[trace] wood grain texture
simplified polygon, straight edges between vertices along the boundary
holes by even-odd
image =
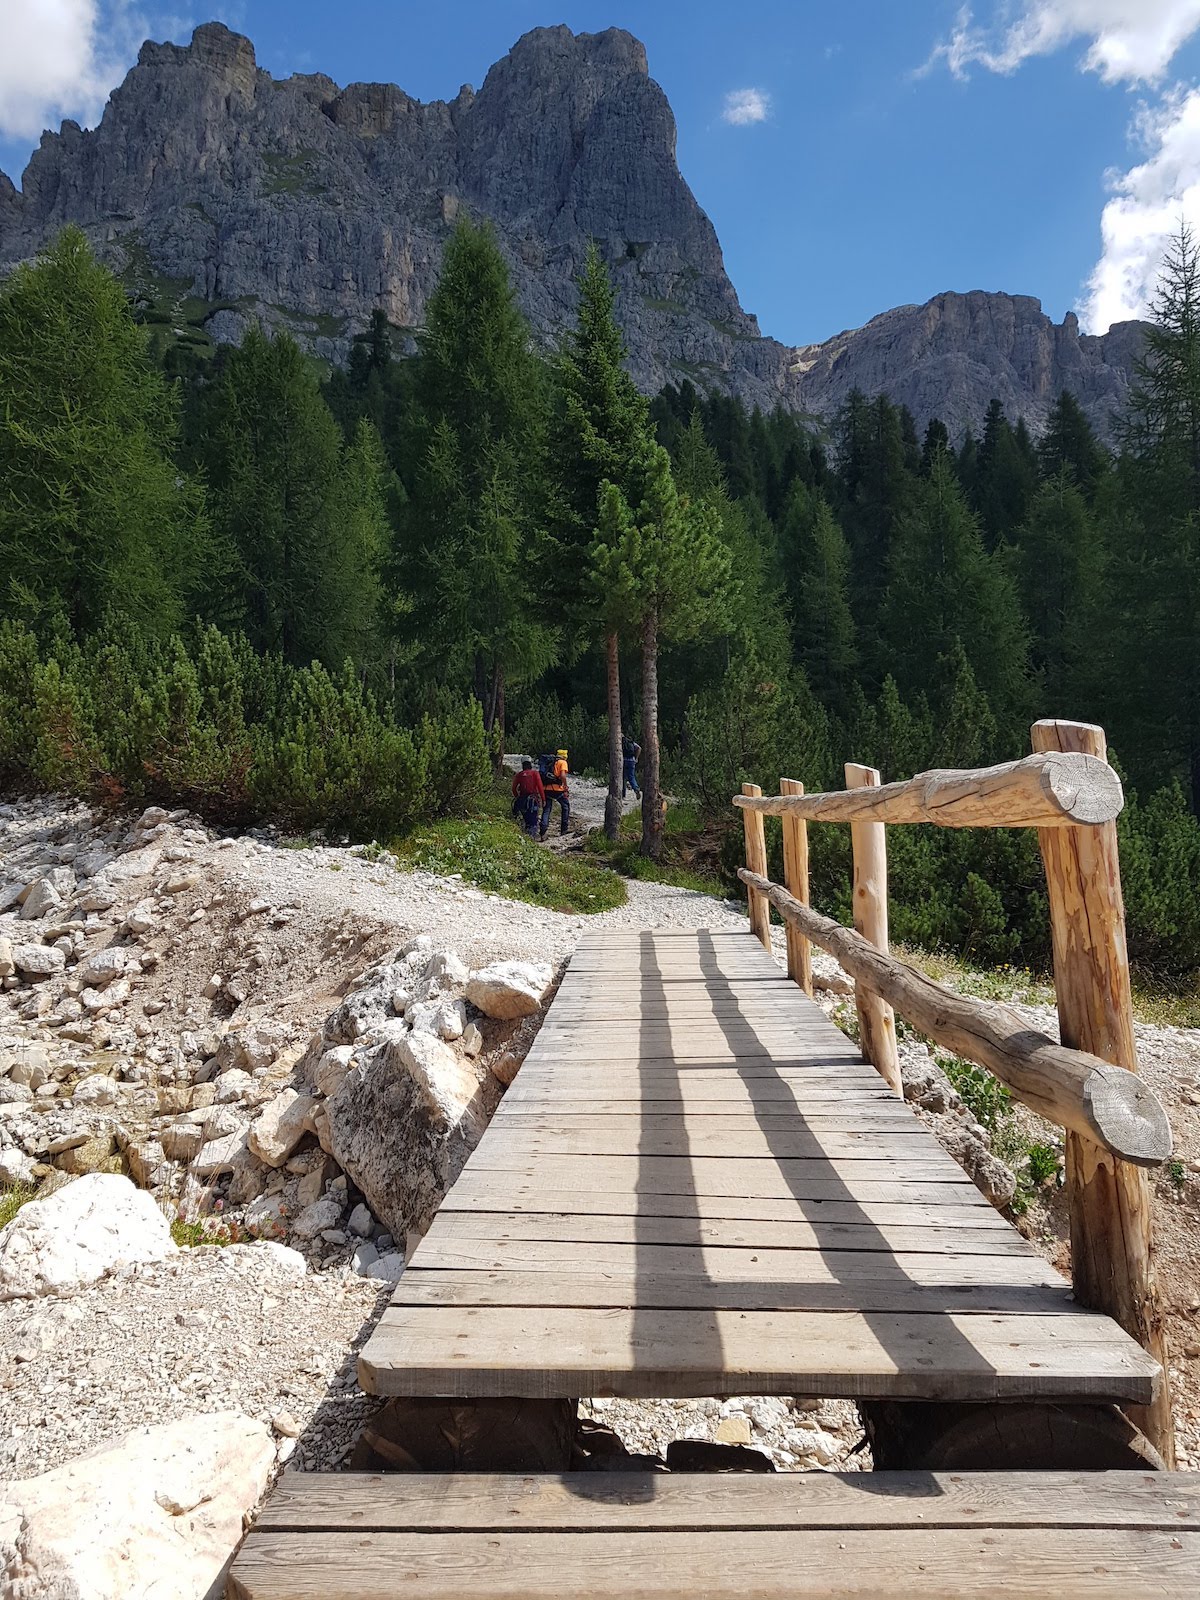
[[[1021,1100],[1042,1115],[1137,1164],[1159,1166],[1171,1153],[1171,1131],[1165,1110],[1152,1090],[1133,1073],[1094,1054],[1060,1045],[1034,1029],[1012,1008],[949,991],[907,964],[885,956],[847,928],[798,905],[777,885],[767,885],[764,891],[785,917],[795,917],[822,947],[831,950],[849,972],[890,998],[902,1016],[930,1038],[992,1072]]]
[[[859,820],[851,823],[853,870],[853,919],[856,932],[886,956],[889,950],[886,830],[881,822]],[[881,994],[860,980],[855,983],[855,998],[862,1052],[899,1097],[903,1092],[896,1039],[895,1016],[891,1006]],[[878,770],[855,763],[846,763],[844,770],[848,789],[877,788],[881,780]]]
[[[749,785],[733,803],[745,813],[828,822],[930,823],[945,827],[1036,827],[1048,830],[1113,822],[1125,804],[1119,777],[1104,759],[1082,753],[1062,753],[1052,750],[984,769],[930,771],[899,782],[874,786],[872,794],[863,794],[847,779],[847,791],[811,794],[797,799],[803,791],[781,789],[780,797],[751,796]]]
[[[1047,879],[1057,1006],[1062,1042],[1134,1073],[1138,1072],[1116,825],[1109,822],[1092,829],[1039,830],[1039,842]],[[1071,1234],[1073,1276],[1081,1303],[1107,1311],[1163,1364],[1164,1380],[1152,1406],[1131,1417],[1170,1466],[1175,1462],[1166,1337],[1157,1295],[1149,1182],[1144,1172],[1117,1157],[1124,1152],[1075,1125],[1066,1138],[1066,1184]],[[1094,725],[1044,720],[1032,726],[1034,750],[1080,752],[1098,759],[1106,757],[1105,732]]]
[[[285,1474],[254,1524],[257,1531],[500,1532],[541,1530],[631,1532],[716,1529],[839,1529],[921,1525],[924,1530],[964,1527],[1200,1530],[1200,1475],[1126,1472],[921,1472],[913,1471],[710,1476],[697,1474],[651,1475],[636,1472],[550,1475],[464,1474]]]
[[[810,895],[807,824],[803,818],[792,812],[783,816],[782,835],[785,886],[801,903],[808,904]],[[801,931],[792,924],[786,924],[788,974],[809,997],[813,995],[811,944]],[[804,795],[804,784],[798,780],[783,778],[779,781],[781,795]]]
[[[532,1318],[526,1308],[489,1306],[388,1309],[359,1358],[359,1381],[369,1393],[405,1395],[555,1397],[584,1394],[659,1397],[744,1394],[797,1394],[885,1399],[986,1400],[1061,1398],[1149,1402],[1160,1370],[1155,1362],[1107,1317],[1080,1311],[1060,1315],[950,1314],[544,1307]]]
[[[795,1600],[797,1593],[834,1600],[921,1596],[923,1600],[1010,1600],[1020,1596],[1063,1595],[1078,1600],[1124,1600],[1149,1593],[1167,1600],[1194,1600],[1200,1578],[1200,1534],[1128,1528],[1116,1539],[1110,1530],[1029,1528],[1017,1538],[1000,1538],[986,1527],[857,1529],[849,1541],[844,1530],[648,1532],[617,1539],[607,1532],[493,1533],[461,1532],[445,1538],[416,1538],[406,1533],[255,1533],[242,1549],[229,1580],[231,1600],[384,1600],[404,1593],[426,1600],[460,1600],[475,1593],[499,1600],[731,1600]]]
[[[763,1392],[953,1399],[1149,1397],[1155,1366],[1113,1323],[1078,1310],[1062,1281],[994,1211],[903,1102],[752,938],[699,932],[625,936],[584,945],[586,972],[571,965],[521,1073],[428,1232],[362,1357],[363,1382],[381,1394],[561,1397],[586,1393],[670,1396]]]
[[[755,868],[765,875],[767,858],[763,817],[758,813],[747,811],[744,816],[745,854],[747,863],[762,862],[761,868]],[[751,894],[747,896],[751,931],[766,949],[770,950],[770,909],[766,900],[759,894]],[[760,786],[748,783],[743,785],[742,793],[750,797],[762,796]]]

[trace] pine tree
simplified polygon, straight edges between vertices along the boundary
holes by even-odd
[[[797,656],[814,690],[824,704],[835,710],[844,709],[857,664],[855,628],[848,595],[849,553],[846,542],[825,500],[818,500],[810,540],[797,559],[798,581],[793,615]]]
[[[1101,542],[1081,488],[1077,487],[1070,467],[1066,465],[1040,486],[1033,499],[1027,520],[1016,536],[1018,582],[1031,633],[1031,658],[1034,669],[1041,675],[1047,706],[1061,708],[1071,703],[1087,682],[1087,664],[1097,636],[1098,609],[1101,602],[1104,560]]]
[[[1063,390],[1052,409],[1038,447],[1039,466],[1043,479],[1054,479],[1066,470],[1075,485],[1089,503],[1108,464],[1107,457],[1079,403],[1069,391]]]
[[[594,587],[640,637],[642,664],[642,752],[644,771],[642,806],[642,852],[654,860],[661,856],[663,824],[661,805],[658,682],[659,649],[663,641],[696,638],[719,622],[731,582],[728,550],[722,542],[711,504],[681,501],[673,479],[669,456],[661,446],[652,445],[643,459],[641,496],[635,513],[614,485],[604,486],[605,517],[591,547]]]
[[[922,477],[927,477],[931,474],[933,460],[938,453],[950,451],[950,438],[945,423],[938,418],[932,418],[927,426],[922,447],[920,466],[919,470]]]
[[[915,694],[929,685],[931,667],[941,658],[951,658],[960,645],[972,667],[979,686],[1006,732],[1027,711],[1029,692],[1026,631],[1014,585],[1002,554],[985,551],[977,523],[965,505],[947,455],[936,456],[929,481],[921,484],[917,504],[900,522],[893,547],[881,621],[886,666],[895,675],[902,694]]]
[[[620,676],[620,605],[588,572],[589,555],[599,526],[601,485],[609,482],[619,491],[626,508],[637,503],[643,464],[654,440],[648,406],[625,369],[625,346],[615,315],[612,285],[598,249],[591,244],[578,284],[579,308],[575,327],[566,336],[554,369],[556,401],[551,423],[548,469],[550,484],[546,549],[547,588],[571,629],[582,639],[602,638],[605,652],[609,782],[604,829],[610,841],[618,837],[622,812],[622,726]]]
[[[983,437],[979,447],[973,487],[968,499],[979,518],[987,547],[992,550],[1024,521],[1037,483],[1037,461],[1028,434],[1021,423],[1016,430],[1009,424],[999,400],[993,399],[987,410]]]
[[[364,642],[364,618],[378,616],[382,487],[365,436],[344,462],[341,433],[321,394],[316,373],[295,342],[284,334],[271,339],[252,328],[239,348],[229,353],[207,401],[205,457],[215,529],[224,543],[209,596],[210,615],[243,628],[259,651],[277,651],[298,667],[318,660],[335,667]]]
[[[34,618],[62,617],[77,631],[93,630],[112,614],[153,632],[165,633],[177,622],[196,567],[205,560],[206,529],[198,487],[180,474],[173,460],[178,422],[176,395],[149,360],[146,335],[135,325],[122,287],[92,256],[81,230],[67,227],[35,264],[21,264],[0,287],[0,613],[22,611]]]
[[[498,759],[503,747],[506,695],[510,686],[545,672],[557,650],[556,632],[541,621],[532,580],[533,543],[541,486],[540,466],[544,387],[525,320],[516,306],[508,272],[490,229],[462,221],[447,244],[437,286],[428,303],[416,378],[416,397],[423,425],[423,448],[406,517],[414,585],[421,604],[414,616],[425,661],[431,670],[475,691]]]

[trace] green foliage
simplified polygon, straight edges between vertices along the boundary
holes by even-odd
[[[241,822],[270,817],[295,830],[320,829],[362,838],[392,833],[427,817],[460,812],[470,807],[488,782],[489,763],[478,706],[457,704],[405,727],[348,666],[332,675],[318,664],[295,670],[278,658],[258,656],[243,637],[226,637],[210,626],[186,640],[147,641],[122,631],[94,635],[82,644],[56,637],[41,647],[23,624],[0,623],[0,772],[9,785],[90,795],[103,800],[154,799],[186,804],[217,820]]]
[[[252,329],[240,347],[228,354],[205,400],[201,460],[207,474],[214,525],[220,543],[205,582],[204,610],[226,624],[242,629],[258,651],[278,653],[296,667],[318,660],[331,669],[349,657],[364,659],[378,631],[382,602],[380,576],[389,536],[387,507],[388,471],[380,442],[369,423],[361,421],[347,446],[321,394],[315,372],[291,337],[268,338]]]
[[[96,628],[111,614],[147,630],[167,631],[180,616],[180,599],[204,545],[205,531],[200,490],[177,473],[173,460],[178,416],[174,395],[149,360],[145,334],[135,324],[119,283],[94,260],[81,231],[68,227],[34,264],[21,264],[0,286],[0,613],[39,621],[60,617],[81,633]]]
[[[513,750],[532,756],[565,748],[569,750],[572,771],[601,775],[607,771],[608,749],[607,723],[603,716],[590,713],[577,703],[564,708],[552,694],[540,693],[523,698],[519,715],[513,725],[511,743]]]
[[[939,1057],[938,1062],[975,1120],[992,1135],[996,1133],[1001,1122],[1011,1113],[1012,1099],[1008,1089],[990,1073],[984,1069],[961,1059]]]
[[[22,1206],[35,1198],[35,1191],[32,1186],[25,1184],[18,1184],[0,1190],[0,1228],[6,1226],[15,1216]]]
[[[485,892],[573,914],[591,914],[610,910],[627,900],[623,880],[604,866],[543,846],[525,837],[506,814],[499,816],[495,804],[488,811],[461,822],[447,822],[420,827],[392,847],[397,863],[403,867],[417,868],[444,876],[457,875]]]

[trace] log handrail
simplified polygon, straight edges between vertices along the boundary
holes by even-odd
[[[1104,1147],[1121,1159],[1142,1166],[1157,1166],[1171,1157],[1171,1130],[1163,1105],[1141,1077],[1086,1052],[1065,1048],[1031,1027],[1010,1007],[951,992],[910,965],[880,951],[860,934],[802,904],[780,886],[744,868],[738,874],[810,940],[836,957],[843,969],[933,1041],[993,1073],[1022,1102],[1043,1117]]]
[[[907,781],[881,784],[876,770],[847,763],[847,790],[806,795],[800,780],[782,780],[778,797],[747,784],[733,802],[743,813],[748,867],[741,869],[757,937],[771,949],[770,907],[777,909],[787,928],[789,973],[807,986],[815,981],[807,957],[808,940],[833,954],[853,978],[863,1054],[900,1093],[892,1008],[930,1038],[994,1074],[1025,1105],[1065,1129],[1066,1195],[1071,1225],[1073,1289],[1079,1303],[1110,1315],[1160,1363],[1162,1374],[1154,1402],[1130,1413],[1168,1466],[1175,1460],[1168,1355],[1155,1283],[1150,1191],[1146,1171],[1170,1158],[1170,1124],[1160,1101],[1138,1076],[1115,819],[1124,805],[1120,778],[1108,764],[1104,729],[1088,724],[1046,720],[1033,727],[1033,756],[979,770],[925,772]],[[889,954],[884,827],[887,823],[1036,828],[1046,871],[1061,1044],[1025,1024],[1017,1010],[953,993]],[[807,851],[803,831],[809,821],[850,823],[854,850],[855,930],[822,916],[808,905]],[[767,815],[783,818],[787,889],[769,881],[763,824]]]
[[[830,822],[928,823],[943,827],[1026,827],[1049,828],[1099,824],[1115,819],[1124,805],[1120,778],[1107,762],[1086,754],[1048,752],[987,768],[958,771],[936,770],[874,788],[779,796],[734,795],[733,804],[744,811]]]

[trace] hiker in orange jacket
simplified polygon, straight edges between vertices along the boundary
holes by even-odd
[[[559,748],[542,781],[545,796],[540,825],[540,837],[544,839],[548,832],[555,799],[559,803],[561,810],[561,835],[568,834],[570,810],[567,776],[568,770],[568,750]]]
[[[545,803],[545,794],[541,777],[532,760],[524,758],[521,771],[514,775],[512,782],[513,809],[525,832],[531,837],[537,837],[541,813]]]

